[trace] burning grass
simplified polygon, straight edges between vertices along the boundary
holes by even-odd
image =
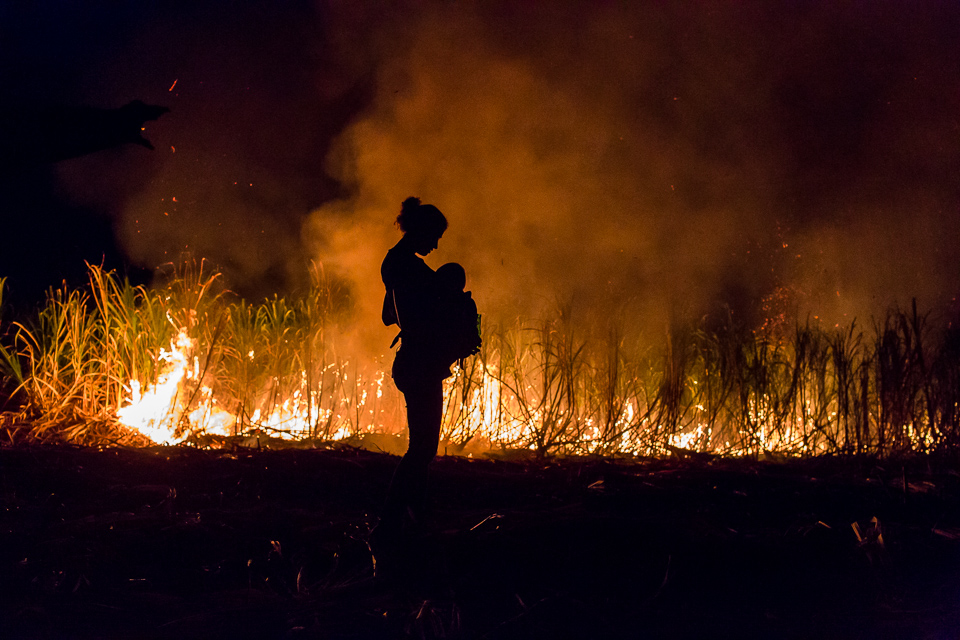
[[[568,310],[549,318],[485,323],[484,348],[446,383],[443,447],[448,453],[520,448],[540,454],[660,455],[674,449],[727,455],[926,452],[956,448],[960,438],[960,327],[916,310],[894,310],[868,328],[858,324],[830,329],[808,322],[793,327],[746,330],[728,322],[718,328],[684,327],[653,338],[636,334],[626,312],[593,327],[574,321]],[[84,289],[53,289],[34,317],[5,324],[1,353],[7,401],[3,422],[7,437],[92,444],[206,443],[254,435],[297,441],[375,441],[381,446],[403,431],[402,400],[389,380],[390,354],[373,359],[351,351],[346,297],[316,268],[309,291],[297,299],[272,298],[255,305],[233,297],[204,267],[187,265],[169,274],[165,286],[137,287],[93,265]]]

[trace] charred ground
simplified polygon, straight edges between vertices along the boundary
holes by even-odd
[[[898,462],[868,458],[827,458],[765,462],[712,458],[636,461],[577,459],[542,461],[440,457],[433,467],[433,516],[397,562],[377,564],[365,541],[396,459],[352,448],[210,451],[187,448],[96,449],[46,446],[0,449],[4,518],[0,541],[3,637],[498,638],[726,637],[747,638],[957,638],[960,628],[960,480],[954,461],[922,457]]]

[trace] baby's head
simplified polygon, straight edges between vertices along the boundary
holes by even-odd
[[[436,272],[443,287],[454,290],[461,291],[464,289],[466,282],[465,270],[460,264],[453,262],[441,265]]]

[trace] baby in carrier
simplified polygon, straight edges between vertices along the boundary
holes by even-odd
[[[465,270],[460,264],[451,262],[440,266],[436,271],[440,285],[440,308],[444,317],[443,350],[445,360],[451,364],[478,352],[481,345],[480,316],[470,291],[464,291],[466,280]]]

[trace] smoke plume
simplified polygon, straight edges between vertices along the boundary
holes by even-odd
[[[894,302],[932,307],[955,299],[960,287],[960,179],[960,10],[955,3],[843,5],[820,3],[455,3],[208,2],[176,8],[155,2],[119,10],[111,3],[53,12],[7,9],[2,86],[6,96],[29,105],[45,90],[51,100],[114,108],[134,98],[173,109],[145,132],[158,151],[128,148],[60,163],[55,171],[64,196],[107,219],[128,261],[149,268],[187,255],[211,261],[233,289],[250,298],[291,292],[304,283],[311,259],[350,285],[359,323],[376,327],[382,293],[378,264],[400,234],[391,224],[404,197],[417,195],[446,213],[451,226],[428,263],[461,262],[485,317],[512,318],[565,308],[587,315],[622,317],[660,331],[666,322],[732,313],[748,326],[779,309],[833,323],[867,318]]]
[[[941,304],[957,294],[960,226],[957,173],[960,163],[957,120],[960,76],[955,38],[943,25],[956,23],[957,11],[944,7],[907,8],[883,2],[870,8],[723,3],[682,7],[668,4],[497,6],[445,3],[411,15],[399,11],[351,43],[375,59],[375,100],[340,136],[326,166],[351,195],[314,211],[304,233],[313,253],[354,284],[365,322],[375,324],[382,292],[378,269],[384,253],[400,234],[391,224],[403,198],[415,194],[445,211],[451,226],[428,263],[462,262],[481,309],[505,318],[568,305],[602,316],[629,313],[639,324],[656,328],[672,320],[732,312],[748,325],[779,309],[834,323],[875,315],[892,303]],[[359,17],[340,15],[352,25]]]

